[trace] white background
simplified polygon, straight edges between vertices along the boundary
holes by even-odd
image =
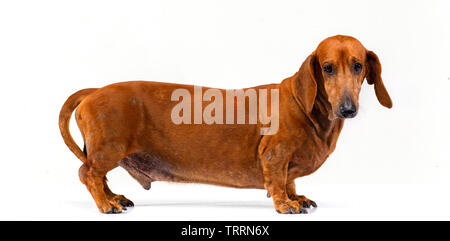
[[[449,111],[450,63],[450,1],[182,1],[18,1],[0,1],[0,124],[1,158],[0,179],[1,207],[0,220],[72,219],[215,220],[249,219],[254,220],[283,219],[293,220],[350,219],[450,219]],[[154,183],[150,191],[145,191],[120,167],[109,173],[109,185],[114,192],[125,195],[136,203],[136,207],[121,215],[99,215],[92,198],[78,178],[78,169],[81,163],[65,146],[58,130],[58,115],[63,102],[77,90],[90,87],[101,87],[114,82],[133,80],[147,80],[202,85],[220,88],[239,88],[278,82],[296,72],[303,61],[323,39],[337,34],[351,35],[359,39],[366,48],[378,54],[383,67],[382,77],[395,106],[389,110],[378,104],[372,86],[365,85],[361,93],[359,115],[345,124],[335,152],[318,171],[310,176],[297,179],[297,191],[316,201],[320,207],[306,215],[280,215],[274,211],[271,199],[266,199],[264,190],[244,190],[194,184]],[[73,120],[70,131],[80,145],[82,140]]]

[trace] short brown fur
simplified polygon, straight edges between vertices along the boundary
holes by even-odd
[[[279,213],[306,213],[305,207],[316,206],[315,202],[296,194],[295,179],[312,173],[322,165],[335,148],[344,120],[339,114],[339,108],[345,96],[358,106],[358,97],[364,78],[375,86],[376,96],[382,105],[391,108],[392,102],[381,79],[381,64],[374,53],[365,49],[359,41],[351,37],[339,35],[325,39],[305,61],[298,72],[280,83],[253,87],[255,89],[279,89],[279,131],[274,135],[260,135],[261,124],[197,124],[174,124],[171,120],[171,111],[176,102],[171,101],[171,94],[175,89],[184,88],[193,93],[193,86],[165,83],[138,81],[117,83],[98,89],[84,89],[72,95],[65,103],[60,112],[60,129],[65,142],[71,150],[83,162],[78,175],[93,197],[100,211],[104,213],[118,213],[134,203],[123,196],[112,193],[106,183],[106,173],[120,165],[128,171],[144,188],[149,189],[152,181],[194,182],[233,187],[266,189],[273,199],[275,208]],[[69,133],[69,118],[76,107],[76,120],[85,142],[87,155],[76,145]],[[333,65],[336,72],[333,76],[326,75],[322,70],[324,63]],[[362,63],[363,69],[360,74],[352,73],[351,66],[356,61]]]

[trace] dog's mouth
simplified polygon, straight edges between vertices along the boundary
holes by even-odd
[[[344,114],[340,113],[335,113],[335,116],[340,119],[351,119],[355,117],[356,117],[357,113],[357,111],[354,111],[356,112]]]

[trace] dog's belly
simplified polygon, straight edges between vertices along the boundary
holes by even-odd
[[[117,163],[123,168],[137,181],[147,190],[151,188],[151,182],[158,181],[162,181],[188,183],[199,183],[241,188],[255,188],[264,189],[263,173],[256,168],[245,168],[234,170],[235,165],[231,168],[227,168],[227,163],[221,162],[212,163],[206,166],[204,165],[200,167],[192,163],[185,163],[181,164],[171,160],[165,160],[158,155],[148,152],[140,152],[129,155]]]

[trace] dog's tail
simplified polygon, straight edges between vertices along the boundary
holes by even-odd
[[[69,148],[83,163],[86,162],[86,154],[79,147],[75,142],[72,137],[69,130],[69,124],[72,113],[75,109],[81,102],[84,98],[96,90],[96,88],[90,88],[88,89],[84,89],[77,92],[70,96],[66,101],[61,109],[59,117],[59,125],[60,131],[65,143]]]

